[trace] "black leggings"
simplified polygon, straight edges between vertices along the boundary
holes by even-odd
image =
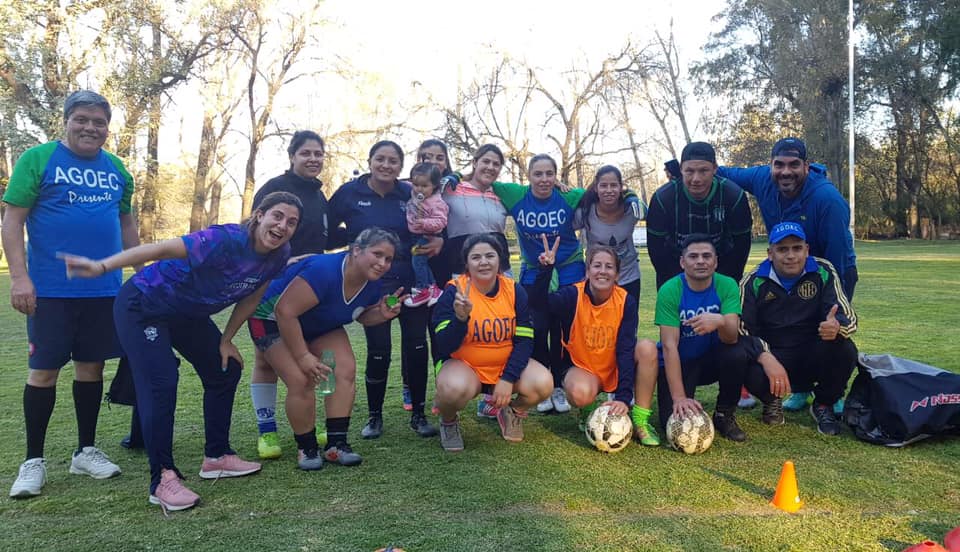
[[[719,389],[716,405],[717,410],[735,409],[740,395],[740,391],[749,360],[743,347],[739,343],[730,345],[721,344],[698,358],[682,361],[681,371],[685,395],[689,398],[695,398],[696,387],[719,382]],[[662,361],[662,352],[658,377],[657,398],[661,428],[665,425],[673,410],[673,402]]]
[[[550,370],[553,377],[555,389],[562,387],[564,378],[570,363],[565,362],[563,356],[564,351],[561,343],[562,327],[560,317],[552,316],[547,312],[529,307],[534,327],[534,348],[531,356]],[[533,286],[524,286],[528,296],[533,293]]]
[[[831,405],[844,396],[847,384],[856,364],[858,352],[852,340],[840,338],[830,341],[823,341],[819,339],[793,348],[771,348],[771,353],[779,360],[786,370],[793,392],[813,392],[817,403]],[[752,394],[764,402],[769,402],[773,398],[769,390],[769,380],[759,364],[753,362],[746,372],[745,385]]]
[[[430,310],[422,306],[417,308],[403,308],[399,317],[401,336],[401,370],[406,374],[415,413],[423,413],[426,391],[428,355],[426,333]],[[371,416],[382,416],[389,367],[391,362],[392,345],[391,334],[392,320],[378,325],[364,327],[367,345],[366,376],[365,381],[368,400],[368,409]],[[384,293],[392,293],[388,285],[384,285]]]
[[[637,304],[638,312],[639,312],[640,297],[641,287],[641,279],[636,280],[626,284],[620,285],[628,294],[634,298]]]

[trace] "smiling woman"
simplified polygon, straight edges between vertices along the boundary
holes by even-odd
[[[328,201],[322,189],[323,184],[318,178],[323,169],[325,156],[325,143],[318,133],[308,130],[294,132],[287,149],[290,166],[286,172],[267,181],[256,194],[253,204],[255,209],[270,193],[281,191],[295,194],[303,205],[303,214],[296,232],[290,240],[291,254],[295,261],[306,255],[325,252],[328,236]],[[280,448],[277,441],[275,416],[277,396],[277,375],[258,353],[251,377],[251,398],[259,430],[258,451],[261,458],[277,458],[280,454]]]
[[[414,242],[407,223],[406,206],[411,197],[411,184],[398,179],[403,163],[403,150],[393,141],[380,141],[370,149],[368,160],[370,172],[344,184],[330,199],[331,246],[346,245],[367,228],[379,227],[397,234],[400,243],[389,269],[380,280],[384,293],[399,295],[413,286],[414,280],[411,252]],[[428,357],[426,334],[428,315],[427,308],[402,309],[399,316],[401,333],[401,368],[406,374],[412,400],[411,429],[423,438],[435,435],[438,430],[427,421],[423,410],[425,401]],[[361,432],[362,437],[368,439],[379,438],[383,431],[383,405],[388,372],[391,361],[391,324],[389,320],[382,323],[364,327],[367,343],[366,380],[369,420]]]
[[[593,245],[587,252],[586,281],[562,287],[554,293],[548,293],[549,279],[546,272],[541,272],[531,290],[530,303],[559,320],[567,340],[563,344],[571,360],[571,365],[564,376],[562,385],[571,403],[580,409],[580,420],[583,425],[592,411],[598,406],[597,397],[600,391],[608,392],[608,401],[602,404],[610,407],[610,413],[624,415],[630,412],[637,438],[643,445],[654,446],[659,445],[659,437],[649,420],[655,383],[657,378],[657,346],[649,339],[637,341],[638,309],[635,299],[623,288],[617,285],[621,264],[617,252],[607,245]],[[548,249],[544,238],[545,253],[540,256],[540,264],[546,268],[553,266],[557,246]]]
[[[294,132],[287,149],[290,165],[289,169],[282,174],[267,181],[257,192],[253,204],[255,209],[268,194],[279,191],[294,193],[303,204],[304,212],[298,228],[290,243],[292,255],[296,257],[309,253],[321,253],[325,250],[328,235],[327,218],[327,199],[322,190],[323,183],[318,178],[324,167],[325,151],[325,143],[317,133],[308,130]]]
[[[382,324],[400,313],[400,305],[389,306],[388,299],[398,295],[381,295],[379,280],[390,267],[399,243],[394,233],[372,227],[360,233],[346,252],[323,255],[314,255],[288,267],[282,276],[274,280],[248,324],[257,352],[258,362],[279,374],[287,387],[285,410],[298,447],[298,466],[304,470],[319,470],[325,461],[348,466],[358,465],[362,460],[348,444],[347,436],[355,395],[356,359],[343,326],[355,320],[366,326]],[[327,444],[321,458],[316,432],[316,386],[331,377],[335,380],[334,391],[325,398]]]
[[[503,252],[496,237],[490,234],[477,234],[467,239],[462,252],[466,272],[449,283],[435,308],[433,322],[436,329],[437,356],[443,363],[437,378],[436,402],[441,415],[441,447],[450,452],[462,451],[464,446],[458,414],[469,400],[481,393],[489,394],[504,440],[515,442],[523,440],[522,422],[528,409],[549,396],[552,388],[552,378],[544,366],[531,358],[533,335],[526,294],[522,286],[502,274],[500,268]]]
[[[240,459],[229,445],[229,430],[236,387],[240,379],[242,358],[231,340],[243,323],[252,315],[271,279],[280,273],[289,258],[289,239],[295,233],[302,211],[301,203],[293,194],[278,192],[268,195],[245,225],[216,225],[181,238],[135,247],[98,261],[69,255],[64,258],[69,277],[94,278],[121,267],[159,260],[134,275],[122,287],[113,306],[118,336],[130,363],[151,471],[149,502],[171,511],[192,508],[200,498],[182,485],[173,457],[173,433],[180,360],[172,353],[174,348],[194,367],[203,382],[206,447],[200,478],[236,477],[257,472],[261,465]],[[210,317],[215,313],[237,303],[222,334]]]

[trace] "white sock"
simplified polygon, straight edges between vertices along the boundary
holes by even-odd
[[[277,431],[275,415],[277,396],[277,383],[251,383],[251,396],[254,409],[257,420],[258,428],[260,434],[268,433]]]

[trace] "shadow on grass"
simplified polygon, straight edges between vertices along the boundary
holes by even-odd
[[[557,413],[553,411],[546,413],[531,414],[530,419],[535,418],[545,430],[557,437],[575,446],[588,450],[593,450],[583,431],[580,431],[578,427],[578,413],[576,408],[572,408],[569,413]]]
[[[703,471],[712,475],[718,478],[723,479],[736,486],[748,492],[759,496],[766,499],[772,498],[775,490],[757,485],[728,473],[712,468],[702,468]]]

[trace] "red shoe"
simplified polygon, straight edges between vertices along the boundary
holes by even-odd
[[[430,288],[422,288],[424,289],[415,290],[415,292],[404,300],[404,305],[408,307],[419,307],[428,303],[431,296]]]
[[[258,472],[261,470],[261,464],[243,460],[235,454],[228,454],[216,459],[205,457],[199,475],[203,479],[214,479],[230,477],[239,477]]]
[[[430,297],[428,302],[428,306],[432,306],[436,304],[444,291],[434,284],[428,288],[430,292]]]

